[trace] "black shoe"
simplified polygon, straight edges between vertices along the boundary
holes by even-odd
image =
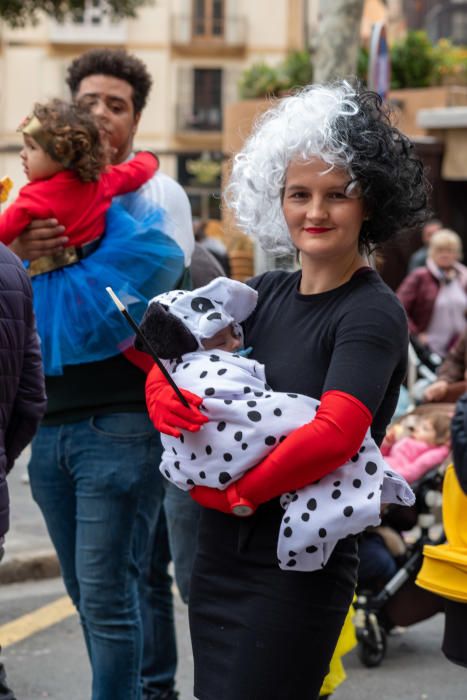
[[[150,691],[149,694],[144,694],[144,700],[179,700],[179,694],[176,690],[172,689],[166,689],[164,690],[154,691]]]
[[[16,700],[13,691],[9,688],[7,684],[6,675],[3,663],[0,663],[0,700]]]

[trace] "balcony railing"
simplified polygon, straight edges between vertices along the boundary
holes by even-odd
[[[213,47],[228,50],[238,50],[245,48],[246,38],[246,21],[244,17],[229,17],[216,19],[207,17],[198,18],[191,16],[173,16],[171,26],[171,39],[172,45],[180,49],[204,49],[208,50]]]
[[[195,110],[191,107],[182,105],[178,105],[177,112],[177,132],[183,132],[190,131],[217,132],[222,130],[222,109],[216,106],[208,108]]]
[[[51,43],[58,44],[86,44],[109,45],[121,45],[126,43],[127,39],[127,26],[125,20],[120,20],[117,24],[105,19],[100,22],[79,22],[67,21],[60,23],[52,19],[50,23],[49,39]]]
[[[125,20],[113,21],[110,15],[110,9],[107,0],[85,0],[83,10],[72,19],[68,19],[62,22],[51,20],[49,38],[52,43],[61,44],[93,44],[116,45],[124,44],[127,39],[127,25]]]

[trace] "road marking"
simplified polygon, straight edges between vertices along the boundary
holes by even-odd
[[[0,626],[0,645],[4,649],[21,641],[75,614],[76,610],[68,596],[63,596],[57,600],[36,610],[31,613],[26,614],[10,622]]]

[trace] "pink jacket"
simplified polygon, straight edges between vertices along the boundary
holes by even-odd
[[[409,437],[405,437],[396,442],[390,448],[382,449],[383,456],[388,465],[405,478],[410,483],[419,479],[429,470],[442,463],[444,459],[448,456],[450,448],[446,445],[434,446],[422,441]]]

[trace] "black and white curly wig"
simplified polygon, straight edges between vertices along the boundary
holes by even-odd
[[[226,190],[226,203],[233,209],[238,226],[246,233],[258,238],[264,249],[277,254],[290,252],[293,247],[282,211],[282,196],[288,166],[293,161],[309,161],[316,157],[333,167],[346,170],[353,181],[359,184],[369,217],[364,223],[360,236],[361,251],[368,251],[395,235],[398,231],[418,228],[426,218],[428,185],[420,159],[415,155],[410,140],[391,124],[389,111],[377,94],[343,82],[326,85],[311,85],[291,96],[281,100],[261,117],[243,149],[235,156],[230,182]]]

